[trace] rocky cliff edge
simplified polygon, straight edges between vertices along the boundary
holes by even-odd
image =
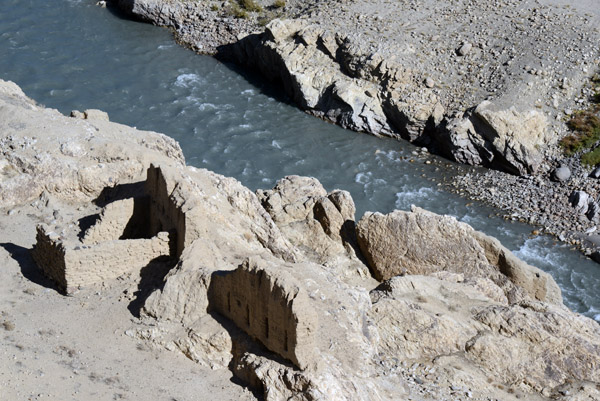
[[[600,327],[597,322],[572,312],[562,305],[559,288],[549,275],[517,259],[498,242],[449,217],[418,210],[386,214],[368,213],[356,223],[351,195],[341,189],[329,192],[314,178],[291,176],[283,178],[274,188],[253,193],[235,180],[185,165],[177,143],[160,134],[139,131],[107,121],[105,113],[90,111],[70,117],[36,105],[11,82],[0,82],[2,167],[0,204],[7,220],[32,207],[47,221],[66,226],[116,199],[141,196],[139,184],[151,178],[166,189],[166,197],[184,217],[175,234],[185,233],[184,247],[157,283],[146,280],[152,265],[112,281],[106,280],[94,291],[105,291],[128,280],[145,297],[132,299],[142,319],[125,333],[152,346],[181,352],[199,364],[229,371],[266,400],[490,399],[573,400],[600,399]]]

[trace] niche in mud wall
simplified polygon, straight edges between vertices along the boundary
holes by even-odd
[[[91,226],[85,230],[81,239],[82,243],[87,245],[96,244],[107,241],[150,238],[156,235],[160,231],[152,232],[150,222],[150,213],[149,209],[150,201],[148,197],[137,197],[118,200],[110,203],[106,205]]]
[[[273,352],[290,361],[300,369],[307,369],[315,359],[315,337],[318,326],[318,317],[311,306],[307,295],[298,281],[281,271],[277,271],[250,258],[233,271],[217,272],[212,276],[209,291],[209,309],[233,321],[235,325]]]

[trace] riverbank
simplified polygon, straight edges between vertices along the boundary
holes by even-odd
[[[598,65],[598,10],[584,1],[572,7],[556,1],[509,3],[492,11],[486,2],[473,7],[462,3],[446,7],[443,3],[415,5],[396,4],[389,10],[389,4],[379,2],[331,3],[317,9],[308,3],[289,2],[279,9],[265,2],[259,4],[262,11],[249,12],[245,18],[234,18],[230,7],[193,2],[135,1],[113,2],[139,18],[173,28],[179,41],[197,51],[210,53],[259,70],[267,77],[280,82],[289,96],[305,111],[353,130],[411,140],[451,159],[468,164],[479,164],[513,173],[488,172],[493,179],[465,178],[455,181],[456,192],[505,210],[514,218],[540,225],[541,229],[568,242],[582,241],[580,247],[587,256],[599,250],[587,231],[594,229],[568,202],[574,188],[595,197],[594,180],[584,179],[591,169],[582,167],[577,158],[566,160],[558,141],[571,133],[565,123],[576,110],[587,108],[594,93],[589,80]],[[550,178],[554,170],[562,164],[569,164],[575,178],[573,184],[555,183]],[[207,30],[196,25],[198,20],[213,27],[227,26],[235,35],[205,38]],[[503,35],[494,35],[497,20],[509,21]],[[267,15],[293,19],[276,20],[263,28]],[[210,50],[203,50],[202,43],[209,43]],[[506,196],[486,195],[505,192]]]
[[[174,28],[179,41],[198,51],[216,55],[259,70],[267,79],[279,81],[289,96],[305,111],[356,131],[407,139],[461,163],[487,166],[521,175],[547,171],[561,154],[556,144],[567,132],[563,120],[565,111],[576,109],[589,98],[584,85],[598,67],[600,59],[597,9],[588,0],[572,7],[557,1],[492,3],[480,2],[475,6],[463,1],[451,5],[444,2],[398,3],[390,4],[384,1],[360,1],[344,4],[329,2],[312,5],[290,1],[278,8],[266,1],[214,4],[182,1],[120,0],[111,2],[139,19]],[[225,27],[234,35],[206,36],[206,29],[197,25],[198,20],[212,27]],[[232,7],[247,7],[246,16],[238,17]],[[504,21],[502,35],[496,34],[498,21]],[[202,50],[205,41],[210,49]]]
[[[490,400],[599,398],[600,327],[595,321],[570,311],[562,304],[561,291],[550,275],[519,260],[496,240],[450,218],[415,208],[408,212],[368,213],[356,220],[353,198],[344,190],[327,191],[315,178],[294,176],[283,177],[273,188],[252,192],[234,179],[185,165],[178,143],[165,136],[112,123],[106,113],[96,110],[73,112],[71,118],[36,104],[11,82],[0,81],[1,142],[0,211],[4,237],[0,254],[6,269],[1,269],[0,326],[5,338],[0,350],[8,362],[0,367],[2,392],[15,398],[98,399],[192,399],[208,391],[217,399],[247,399],[354,400],[423,399]],[[172,238],[166,253],[140,269],[123,263],[122,251],[156,239]],[[49,242],[59,245],[56,258],[42,258]],[[91,263],[77,263],[102,249],[107,256]],[[41,276],[41,270],[55,279],[50,281]],[[253,394],[234,383],[243,383]]]

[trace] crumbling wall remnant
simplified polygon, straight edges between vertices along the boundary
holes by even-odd
[[[210,308],[230,319],[240,328],[263,344],[268,349],[291,361],[300,369],[305,369],[315,362],[315,348],[314,341],[318,326],[318,318],[310,303],[307,293],[290,275],[286,275],[284,271],[262,266],[250,258],[232,272],[221,272],[212,276],[209,294]]]
[[[197,238],[191,235],[186,236],[186,225],[193,225],[192,217],[186,215],[184,209],[186,184],[158,165],[151,165],[148,170],[143,193],[128,198],[115,200],[105,206],[92,226],[82,233],[60,227],[37,226],[37,242],[32,253],[35,261],[45,274],[58,284],[59,288],[70,294],[79,287],[90,286],[145,267],[153,260],[162,256],[180,256],[183,248]]]
[[[169,176],[168,171],[156,165],[152,164],[147,170],[146,191],[149,198],[149,228],[150,232],[168,231],[176,234],[175,252],[175,256],[179,257],[185,248],[190,242],[190,238],[186,238],[186,215],[182,207],[186,199],[177,199],[177,190],[182,185],[179,181]]]
[[[59,288],[69,294],[81,287],[91,286],[118,277],[123,274],[141,269],[157,258],[169,255],[169,236],[168,232],[162,232],[150,239],[115,240],[103,242],[93,245],[85,245],[80,242],[61,238],[48,225],[40,224],[37,228],[37,242],[32,254],[34,259],[43,272],[57,284]]]

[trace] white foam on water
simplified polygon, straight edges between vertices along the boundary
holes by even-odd
[[[382,151],[378,149],[375,154],[376,154],[376,157],[381,158],[385,158],[391,161],[401,161],[401,156],[402,152],[394,150],[384,151]]]
[[[369,183],[372,173],[368,172],[364,173],[360,172],[355,175],[355,181],[356,183],[365,184]]]
[[[243,91],[242,90],[241,95],[253,95],[255,94],[255,90],[253,89],[247,89]]]
[[[202,103],[198,105],[198,107],[199,111],[214,110],[215,110],[218,108],[215,104],[211,103]]]
[[[405,190],[401,192],[396,192],[396,197],[395,206],[398,208],[407,208],[413,204],[418,206],[422,201],[431,199],[434,195],[435,192],[433,188],[423,187],[417,190]]]
[[[468,224],[472,226],[474,222],[475,223],[476,223],[480,220],[475,217],[471,215],[467,214],[466,214],[461,217],[462,218],[457,218],[458,221]]]
[[[559,255],[553,252],[549,252],[549,249],[542,243],[543,239],[542,237],[528,238],[519,249],[512,252],[519,258],[537,266],[547,266],[557,271],[560,271],[564,270]]]
[[[203,78],[196,74],[192,73],[189,73],[185,74],[181,74],[177,77],[175,82],[175,86],[185,88],[189,88],[194,86],[195,85],[200,84],[205,82]]]

